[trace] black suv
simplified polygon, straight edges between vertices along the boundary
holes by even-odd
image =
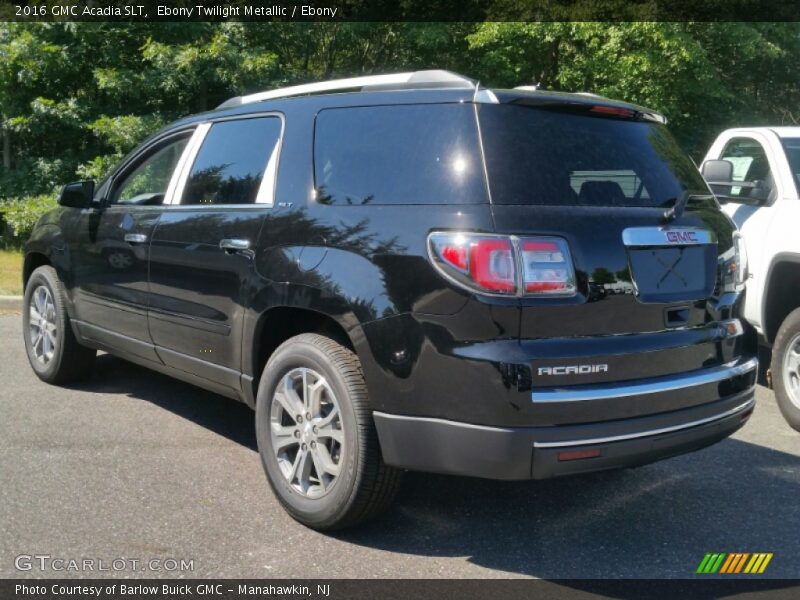
[[[42,380],[59,384],[87,374],[99,349],[244,402],[255,409],[258,444],[267,479],[290,515],[313,528],[330,529],[354,524],[390,503],[403,469],[502,479],[534,479],[642,464],[707,446],[737,431],[753,411],[756,359],[747,355],[738,314],[745,273],[740,239],[696,169],[665,128],[663,117],[648,109],[588,94],[566,94],[526,89],[490,90],[452,72],[426,71],[311,84],[234,98],[214,111],[183,119],[143,142],[99,185],[82,181],[64,187],[58,208],[41,219],[26,249],[24,330],[29,362]]]

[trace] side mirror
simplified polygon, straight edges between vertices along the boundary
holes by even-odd
[[[702,174],[712,191],[720,202],[725,203],[729,202],[757,206],[768,204],[771,188],[762,180],[749,181],[733,181],[733,165],[730,161],[722,160],[710,160],[703,163]],[[740,193],[735,196],[731,196],[731,190],[734,186],[740,188]]]
[[[709,182],[728,182],[732,181],[733,173],[733,165],[730,161],[724,160],[709,160],[704,163],[702,167],[702,176]]]
[[[709,160],[704,163],[702,167],[702,174],[712,191],[716,196],[720,196],[722,200],[726,200],[730,195],[732,185],[733,173],[733,165],[730,161],[724,160]]]
[[[94,195],[95,181],[88,180],[69,183],[63,187],[58,199],[58,203],[62,206],[77,208],[88,208],[92,203]]]

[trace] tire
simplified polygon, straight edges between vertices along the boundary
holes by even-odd
[[[63,384],[79,380],[87,376],[91,371],[97,351],[81,345],[75,337],[67,314],[64,287],[54,268],[50,266],[41,266],[32,273],[27,283],[24,296],[23,315],[23,334],[26,350],[30,364],[36,374],[41,380],[51,384]]]
[[[778,405],[785,419],[793,429],[800,431],[800,307],[789,314],[780,326],[773,345],[771,367],[773,385]]]
[[[302,334],[287,340],[274,352],[264,369],[257,394],[256,429],[259,452],[270,486],[283,507],[294,519],[311,528],[323,531],[351,527],[379,514],[390,505],[399,487],[401,472],[383,463],[369,404],[367,390],[359,360],[353,352],[331,339],[315,334]]]

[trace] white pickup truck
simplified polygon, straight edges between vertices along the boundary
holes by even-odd
[[[738,226],[743,236],[748,257],[748,277],[744,314],[759,334],[760,341],[772,347],[772,360],[769,373],[780,409],[790,425],[800,432],[800,127],[752,127],[726,130],[718,136],[705,157],[702,167],[703,174],[727,212]]]

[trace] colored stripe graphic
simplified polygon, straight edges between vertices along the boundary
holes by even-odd
[[[773,557],[773,553],[706,553],[698,567],[695,573],[702,574],[736,574],[740,573],[753,574],[762,574]]]
[[[741,559],[738,563],[734,572],[737,573],[741,572],[742,569],[748,557],[750,556],[749,553],[744,553]]]
[[[727,555],[724,553],[707,553],[698,568],[696,573],[711,574],[716,573],[719,569]]]
[[[706,553],[703,559],[698,567],[696,571],[696,573],[705,573],[705,569],[712,555],[710,553]]]
[[[733,565],[738,560],[739,554],[729,553],[719,573],[728,573]]]

